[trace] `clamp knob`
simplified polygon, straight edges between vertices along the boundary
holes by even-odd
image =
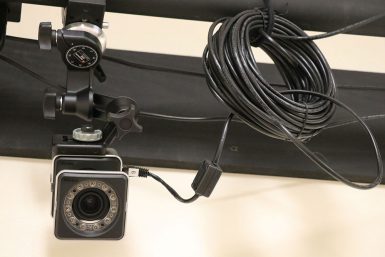
[[[126,134],[131,133],[139,133],[143,131],[143,127],[138,124],[137,115],[137,110],[136,103],[132,99],[125,97],[119,97],[110,103],[107,107],[107,121],[112,122],[115,126],[117,130],[117,137],[120,141]]]
[[[88,125],[78,128],[73,131],[73,139],[74,139],[81,142],[95,142],[99,141],[103,138],[103,134],[101,130],[95,130],[92,126]]]
[[[54,30],[52,30],[52,26],[51,22],[42,22],[41,24],[40,22],[38,37],[39,45],[40,49],[45,50],[51,50],[52,48],[52,42],[55,42],[56,40],[56,31]]]
[[[129,111],[116,114],[114,113],[109,113],[108,116],[108,121],[114,123],[117,129],[117,138],[120,140],[126,135],[129,133],[141,133],[143,130],[143,126],[139,125],[137,120],[136,115],[135,109],[133,109]]]
[[[60,110],[60,105],[61,99],[60,95],[59,98],[56,93],[50,92],[46,92],[44,96],[43,103],[43,108],[44,118],[54,120],[56,117],[56,111],[59,107]]]

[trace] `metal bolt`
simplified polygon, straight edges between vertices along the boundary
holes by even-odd
[[[103,135],[102,131],[100,130],[95,130],[92,125],[85,125],[80,128],[74,130],[73,133],[73,139],[83,142],[96,142],[101,140]]]
[[[94,132],[94,129],[92,125],[88,124],[89,125],[83,125],[81,129],[82,132],[90,133]]]

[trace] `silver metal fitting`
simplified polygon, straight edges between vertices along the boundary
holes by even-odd
[[[73,139],[74,139],[81,142],[96,142],[101,140],[103,136],[103,134],[101,130],[94,130],[91,125],[87,127],[84,127],[75,129],[73,132]]]
[[[81,31],[87,32],[91,34],[97,38],[101,46],[102,54],[105,50],[107,45],[107,41],[106,36],[102,29],[99,27],[93,24],[84,22],[77,22],[75,23],[74,23],[67,25],[64,29],[68,30]]]

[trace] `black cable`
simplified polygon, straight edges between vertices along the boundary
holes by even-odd
[[[379,20],[385,17],[385,12],[384,12],[374,16],[370,17],[361,21],[355,23],[339,29],[329,32],[311,36],[304,35],[302,36],[295,36],[276,34],[271,35],[275,38],[287,39],[296,40],[315,40],[327,38],[333,36],[344,33],[348,33],[364,26]]]
[[[221,136],[218,146],[213,158],[212,163],[217,166],[219,166],[220,157],[221,157],[224,147],[228,132],[230,124],[234,116],[234,114],[230,113],[225,123]]]
[[[182,197],[169,185],[162,179],[158,176],[157,175],[150,172],[149,171],[147,175],[152,178],[161,183],[173,196],[175,198],[179,201],[183,203],[191,203],[197,200],[200,196],[196,194],[195,194],[190,198],[186,199]]]
[[[229,117],[219,116],[209,116],[205,117],[203,116],[199,117],[187,116],[180,116],[174,115],[164,114],[149,112],[140,111],[138,114],[139,117],[142,117],[151,118],[164,120],[182,122],[200,123],[211,122],[220,122],[227,121]],[[243,123],[244,122],[240,120],[235,118],[231,118],[233,122]]]
[[[347,121],[343,121],[335,122],[331,123],[324,128],[324,130],[329,129],[331,129],[346,126],[358,123],[358,121],[356,120],[351,120]],[[377,120],[381,119],[385,119],[385,114],[374,114],[376,115],[361,116],[360,118],[364,121]]]
[[[347,179],[337,172],[335,171],[322,160],[304,144],[296,137],[284,126],[277,119],[276,125],[281,127],[282,131],[286,133],[291,142],[300,150],[311,160],[316,164],[323,170],[332,177],[337,180],[347,185],[357,189],[370,189],[375,187],[381,183],[383,176],[383,163],[379,147],[377,142],[372,132],[365,122],[349,107],[338,100],[329,96],[321,94],[316,92],[312,92],[303,90],[288,90],[283,94],[309,94],[324,98],[349,112],[357,121],[364,129],[371,141],[375,152],[377,163],[377,175],[373,182],[364,185],[355,183]]]
[[[108,61],[120,64],[126,66],[144,70],[158,71],[163,72],[170,72],[170,73],[186,75],[200,77],[205,78],[205,73],[197,72],[191,72],[179,69],[177,69],[166,67],[145,64],[133,62],[131,61],[127,61],[123,59],[106,55],[104,56],[107,61]],[[385,90],[385,87],[369,86],[360,86],[340,85],[336,85],[338,89],[359,90]],[[285,87],[285,85],[280,85],[276,84],[273,86],[278,87]],[[220,120],[223,121],[227,119],[224,117]]]
[[[293,142],[301,151],[324,171],[334,178],[352,187],[360,189],[368,189],[377,185],[381,182],[383,174],[383,164],[376,140],[367,125],[347,106],[335,99],[336,88],[332,72],[327,62],[321,52],[313,41],[301,41],[273,38],[264,31],[267,17],[269,13],[264,10],[249,10],[241,13],[232,18],[221,19],[215,22],[209,30],[208,45],[204,52],[204,68],[210,90],[219,100],[227,106],[242,120],[252,128],[272,138]],[[371,139],[376,153],[377,161],[377,176],[373,183],[363,185],[354,183],[345,178],[331,168],[303,144],[318,134],[328,126],[335,112],[335,106],[339,106],[345,109],[353,115],[363,127]],[[273,60],[287,87],[287,91],[278,91],[264,79],[258,67],[252,51],[252,45],[260,34],[266,39],[258,45]],[[273,35],[292,36],[306,36],[305,32],[289,21],[276,14],[273,29]]]
[[[368,90],[379,91],[383,91],[385,90],[385,86],[359,86],[343,85],[337,85],[337,89],[341,89],[354,90]]]
[[[204,68],[208,78],[209,88],[219,100],[229,106],[238,117],[258,131],[264,134],[277,139],[286,140],[287,136],[278,128],[273,125],[272,115],[278,116],[288,129],[299,137],[303,142],[318,134],[333,116],[335,108],[330,102],[311,95],[286,97],[272,87],[262,76],[252,53],[250,41],[250,34],[255,34],[262,29],[266,13],[251,10],[243,12],[232,18],[215,22],[210,28],[209,42],[204,54]],[[288,89],[300,89],[318,92],[331,96],[335,95],[336,89],[333,76],[329,66],[318,47],[311,41],[288,41],[280,40],[276,41],[262,31],[260,33],[267,38],[260,46],[274,61]],[[277,15],[275,20],[274,33],[297,34],[305,33],[292,23]],[[218,24],[223,23],[215,34],[213,34]]]
[[[204,73],[188,71],[166,67],[164,67],[152,65],[138,63],[136,62],[128,61],[115,57],[107,55],[103,55],[103,59],[112,62],[116,63],[130,67],[140,69],[151,70],[153,71],[166,72],[185,75],[202,77],[206,77]]]
[[[2,54],[0,54],[0,60],[1,60],[19,70],[26,74],[27,74],[45,84],[49,86],[50,87],[58,89],[62,91],[65,87],[61,85],[55,83],[51,81],[37,73],[24,66],[10,58],[7,57]]]
[[[271,36],[273,32],[273,29],[275,21],[275,15],[273,7],[272,9],[271,1],[269,0],[264,0],[265,8],[265,9],[267,13],[267,22],[265,22],[265,18],[263,21],[262,28],[266,33],[267,35]],[[261,35],[256,35],[253,44],[254,42],[254,47],[259,47],[263,42],[263,41],[267,39]],[[256,9],[256,11],[263,13],[259,8]]]
[[[162,114],[149,112],[140,111],[138,115],[144,117],[153,118],[158,119],[175,121],[188,122],[212,122],[225,121],[226,117],[200,117],[195,117],[179,116]]]
[[[139,112],[139,116],[164,120],[182,122],[207,123],[205,122],[222,122],[227,120],[227,118],[223,116],[202,117],[184,116],[179,116],[163,114],[148,112]],[[359,122],[356,120],[348,120],[346,121],[339,121],[333,122],[327,125],[323,130],[331,129],[351,125]],[[359,117],[365,121],[369,121],[376,120],[385,119],[385,114],[371,114],[373,115],[361,116]],[[242,124],[246,124],[241,120],[233,118],[233,122],[241,123]]]
[[[117,63],[123,65],[139,69],[155,71],[166,72],[170,72],[176,74],[180,74],[184,75],[195,76],[204,78],[205,74],[204,73],[196,72],[191,72],[183,70],[166,67],[145,64],[128,61],[119,58],[106,55],[105,54],[105,59],[111,62]],[[367,86],[359,86],[341,85],[337,85],[338,90],[339,89],[358,90],[385,90],[385,87]],[[278,87],[285,87],[285,85],[280,85],[276,84],[273,86]],[[219,120],[222,121],[226,120],[225,116]]]
[[[191,203],[197,200],[200,196],[200,195],[196,193],[190,198],[186,199],[182,197],[167,183],[161,178],[155,174],[151,173],[148,169],[138,167],[126,166],[125,165],[124,170],[130,174],[129,170],[130,168],[134,168],[139,170],[139,177],[143,177],[145,178],[150,177],[161,183],[173,196],[175,198],[179,201],[183,203]],[[218,146],[213,158],[212,164],[216,167],[219,167],[219,163],[224,147],[228,132],[230,124],[232,120],[234,115],[231,113],[227,118],[224,126]]]
[[[144,178],[150,177],[159,182],[172,194],[174,198],[183,203],[191,203],[197,200],[200,196],[196,194],[195,194],[191,197],[186,199],[182,197],[167,183],[161,178],[155,174],[151,173],[148,169],[140,167],[131,166],[125,165],[123,169],[123,171],[130,173],[129,171],[131,168],[139,170],[139,172],[138,176]]]
[[[195,76],[204,78],[205,74],[204,73],[196,72],[191,72],[183,70],[166,67],[151,65],[133,62],[131,61],[127,61],[120,58],[105,55],[105,59],[111,62],[117,63],[122,65],[139,69],[155,71],[166,72],[170,72],[176,74],[180,74],[184,75]],[[339,89],[362,90],[362,89],[367,90],[385,90],[385,87],[367,86],[359,86],[341,85],[337,85],[338,90]],[[280,85],[276,84],[273,86],[278,87],[285,87],[285,85]],[[226,120],[226,118],[225,117],[220,120]]]

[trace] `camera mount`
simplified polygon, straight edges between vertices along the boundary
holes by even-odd
[[[51,50],[53,46],[57,47],[67,68],[67,74],[66,89],[64,93],[50,92],[46,92],[44,98],[43,107],[44,117],[47,119],[55,119],[57,112],[67,115],[71,115],[76,116],[88,122],[97,119],[109,123],[108,128],[108,134],[113,134],[112,138],[116,137],[120,139],[130,132],[141,132],[142,128],[138,123],[136,118],[138,110],[135,101],[127,97],[121,97],[115,98],[94,93],[92,86],[94,76],[101,82],[106,81],[106,76],[99,63],[106,48],[106,39],[103,29],[107,26],[104,22],[104,16],[106,5],[106,0],[69,0],[68,4],[63,13],[63,19],[64,29],[53,30],[51,23],[47,22],[41,23],[39,29],[39,41],[40,49],[45,50]]]
[[[92,125],[86,125],[73,131],[72,135],[54,135],[52,151],[54,167],[51,179],[52,195],[52,214],[55,220],[55,234],[57,238],[66,239],[90,238],[95,239],[120,239],[124,236],[125,219],[128,184],[128,175],[123,169],[123,163],[115,150],[108,147],[116,138],[120,139],[130,132],[141,132],[142,128],[137,121],[138,108],[134,100],[127,97],[112,97],[95,93],[92,86],[94,75],[101,83],[107,79],[100,64],[101,59],[106,47],[106,39],[103,29],[105,25],[103,21],[106,5],[106,0],[69,0],[66,8],[63,13],[63,29],[53,30],[50,22],[44,22],[40,24],[39,33],[39,44],[41,50],[51,50],[53,46],[57,47],[67,68],[67,78],[65,92],[46,92],[44,97],[43,110],[45,119],[55,119],[57,112],[78,117],[85,121],[90,122],[96,119],[106,123],[103,130],[95,130]]]

